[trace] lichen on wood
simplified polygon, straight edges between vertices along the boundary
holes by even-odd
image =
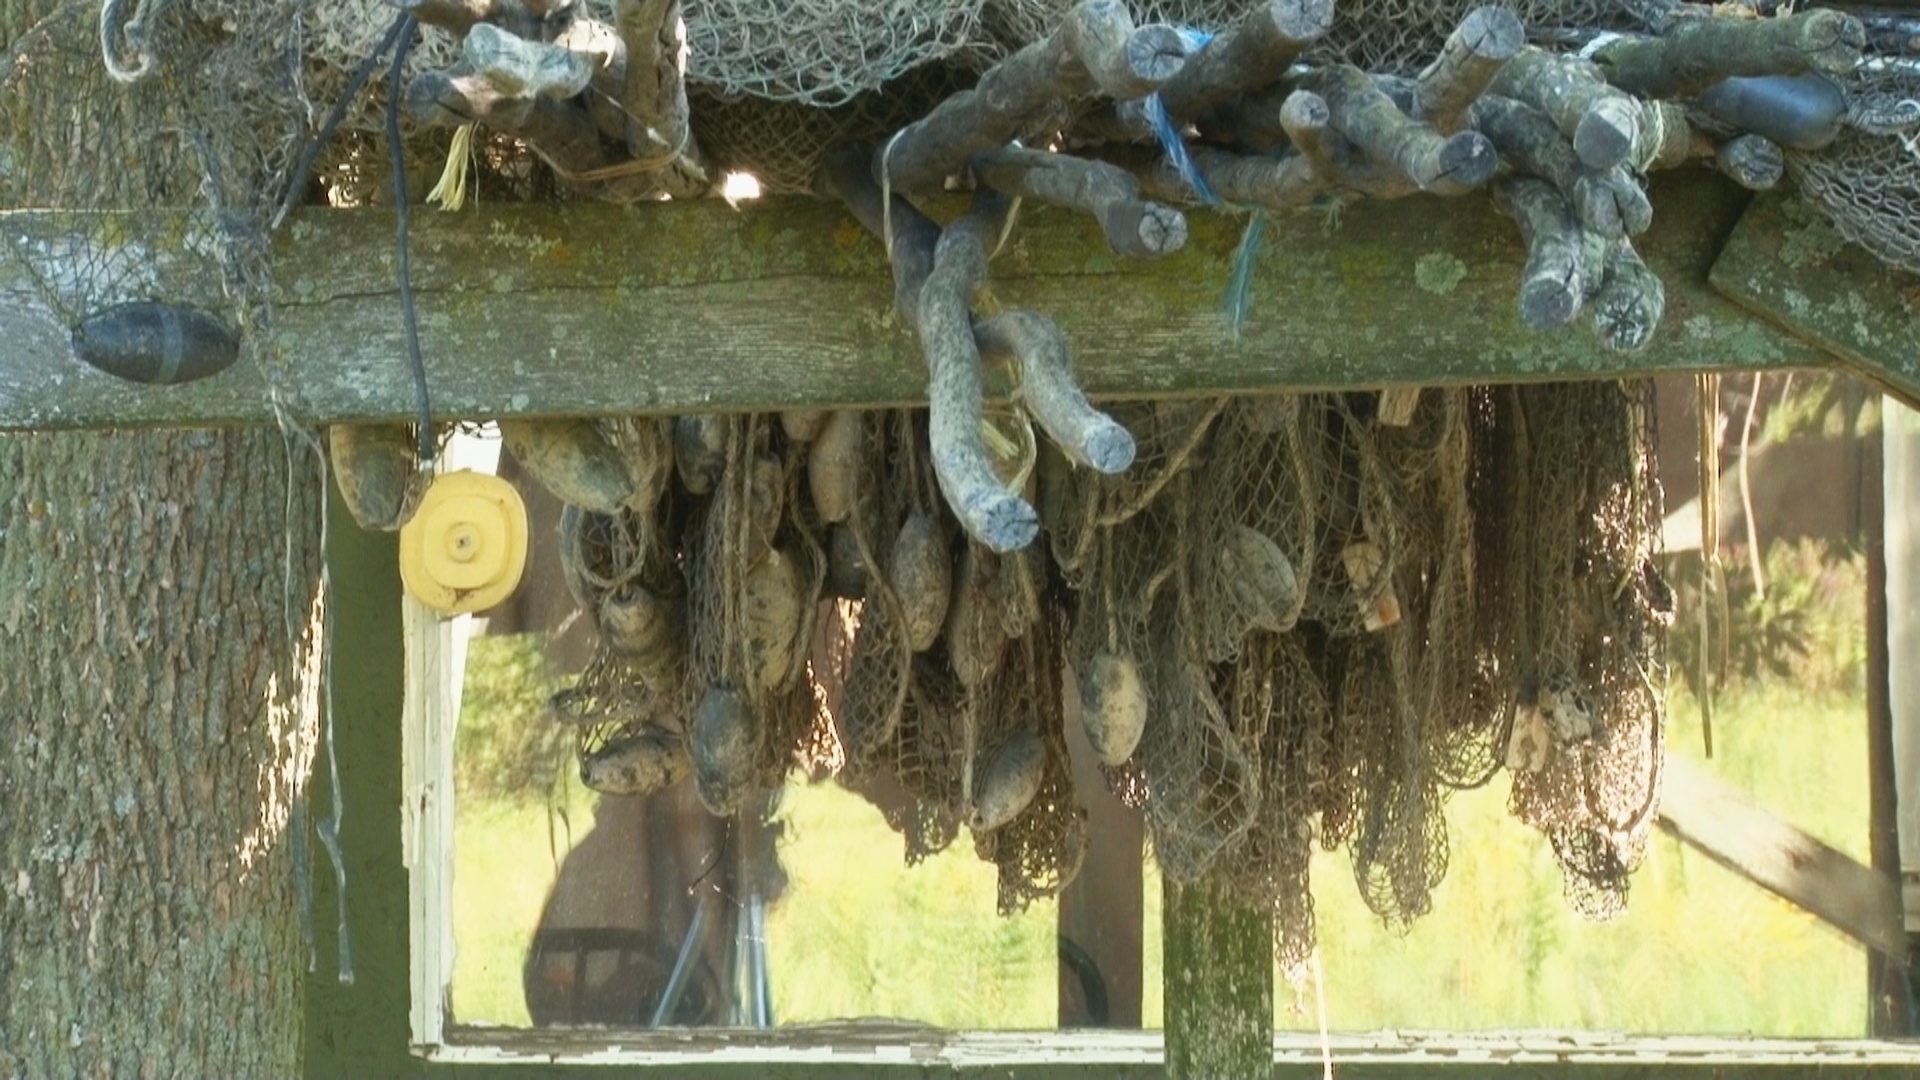
[[[1510,58],[1525,44],[1525,30],[1519,19],[1506,7],[1486,6],[1472,10],[1449,36],[1439,56],[1416,77],[1413,113],[1442,134],[1451,135],[1465,125],[1466,110],[1481,96]]]
[[[1135,27],[1120,0],[1081,0],[1053,33],[1020,49],[984,72],[976,86],[947,97],[922,118],[906,126],[875,152],[874,171],[891,190],[917,194],[936,192],[975,155],[1000,149],[1024,134],[1035,118],[1060,100],[1101,92],[1123,99],[1150,93],[1178,71],[1185,60],[1185,49],[1167,27]]]
[[[1265,0],[1254,5],[1235,23],[1204,44],[1159,91],[1160,102],[1174,122],[1193,121],[1241,92],[1256,90],[1281,78],[1292,61],[1326,33],[1333,20],[1334,0]]]
[[[973,335],[971,308],[974,296],[985,281],[989,243],[1000,233],[1009,204],[996,193],[980,192],[967,213],[943,230],[935,248],[933,268],[920,292],[916,324],[929,369],[929,434],[933,464],[942,494],[967,532],[996,552],[1014,551],[1032,542],[1039,530],[1036,510],[995,475],[992,456],[982,437],[983,411],[979,350]]]
[[[1001,354],[1013,360],[1018,368],[1018,394],[1044,430],[1070,460],[1105,474],[1121,473],[1131,465],[1137,449],[1132,434],[1109,416],[1093,407],[1072,377],[1066,339],[1052,319],[1033,311],[1007,311],[974,324],[975,339],[984,355]]]
[[[1644,231],[1652,221],[1652,208],[1639,182],[1624,168],[1593,169],[1580,162],[1570,142],[1543,112],[1511,99],[1489,94],[1473,106],[1470,123],[1492,141],[1504,162],[1516,171],[1550,181],[1571,203],[1584,226],[1610,238]]]
[[[1578,312],[1584,296],[1584,258],[1581,228],[1565,198],[1547,182],[1529,178],[1519,178],[1501,183],[1496,189],[1501,204],[1517,223],[1529,253],[1519,292],[1518,309],[1524,322],[1537,330],[1549,329],[1570,322]]]
[[[1274,947],[1273,913],[1269,908],[1249,906],[1227,883],[1206,878],[1184,885],[1166,877],[1163,910],[1163,968],[1166,987],[1166,1061],[1169,1077],[1215,1080],[1266,1080],[1274,1073],[1272,1040]]]
[[[1852,70],[1860,61],[1867,34],[1859,20],[1844,12],[1826,9],[1773,18],[1708,15],[1675,18],[1662,37],[1621,37],[1596,48],[1593,59],[1610,83],[1636,96],[1652,98],[1692,97],[1728,77],[1814,73],[1839,74]]]
[[[1603,346],[1611,350],[1629,352],[1644,348],[1651,340],[1665,309],[1665,287],[1625,238],[1616,238],[1606,245],[1603,264],[1603,282],[1591,302],[1595,334]]]
[[[1310,80],[1310,87],[1325,100],[1329,113],[1329,124],[1373,162],[1404,177],[1410,187],[1437,195],[1460,195],[1483,184],[1492,177],[1499,159],[1488,139],[1476,131],[1462,131],[1446,137],[1400,110],[1366,73],[1345,64],[1324,68]]]
[[[1594,65],[1576,57],[1561,56],[1530,45],[1517,53],[1502,69],[1488,89],[1494,93],[1517,99],[1543,111],[1570,138],[1581,161],[1593,168],[1608,168],[1628,162],[1640,137],[1640,107],[1633,97],[1609,85]]]
[[[826,158],[817,177],[818,190],[843,202],[861,223],[890,243],[896,306],[915,328],[928,363],[931,455],[941,492],[968,533],[997,552],[1025,547],[1038,532],[1038,517],[1032,507],[1000,481],[983,437],[984,409],[981,369],[982,350],[1005,353],[1017,361],[1023,396],[1049,434],[1075,459],[1105,471],[1123,470],[1133,457],[1133,438],[1109,418],[1091,407],[1071,378],[1065,339],[1049,318],[1026,312],[1008,312],[976,324],[972,312],[973,298],[985,280],[989,246],[999,244],[1012,206],[1004,196],[987,187],[976,194],[972,208],[944,231],[900,196],[885,195],[864,169],[865,152],[849,147]]]
[[[1111,163],[1013,146],[984,154],[972,160],[972,173],[982,183],[1009,196],[1032,199],[1089,213],[1099,221],[1108,243],[1117,254],[1139,257],[1164,255],[1181,248],[1187,239],[1187,224],[1179,209],[1140,199],[1139,183],[1131,173]]]

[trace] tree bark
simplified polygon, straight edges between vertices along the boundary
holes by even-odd
[[[310,626],[317,590],[318,482],[311,457],[300,451],[291,475],[278,431],[256,429],[0,436],[0,819],[0,1076],[298,1076],[305,949],[301,946],[288,827],[294,799],[306,786],[315,741],[317,677]]]

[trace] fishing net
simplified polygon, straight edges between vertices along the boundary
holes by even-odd
[[[1506,763],[1514,775],[1513,811],[1545,832],[1567,871],[1568,894],[1584,911],[1609,915],[1623,903],[1627,873],[1638,861],[1655,816],[1661,747],[1663,666],[1658,645],[1671,615],[1655,565],[1654,530],[1660,508],[1651,470],[1650,388],[1638,383],[1513,388],[1497,392],[1485,438],[1500,469],[1489,471],[1477,505],[1517,506],[1496,536],[1480,599],[1499,655],[1513,666],[1513,693]]]
[[[979,47],[978,23],[983,0],[953,0],[932,4],[903,0],[810,0],[772,4],[764,0],[699,0],[686,6],[692,77],[725,96],[746,96],[818,106],[840,106],[921,66],[962,55]]]
[[[838,638],[847,644],[839,677],[844,688],[839,707],[839,729],[849,768],[855,775],[872,767],[879,756],[893,749],[913,681],[913,660],[901,601],[884,573],[894,539],[911,512],[920,481],[916,470],[900,468],[911,459],[915,424],[907,414],[861,413],[858,467],[851,480],[865,497],[857,499],[847,520],[835,525],[834,556],[847,556],[860,567],[853,603],[839,608]],[[911,764],[903,771],[896,760],[894,772],[912,775]]]
[[[883,85],[832,104],[721,94],[697,83],[692,92],[694,104],[693,131],[717,171],[751,173],[769,193],[810,193],[820,160],[830,148],[849,142],[877,145],[905,125],[920,117],[946,96],[969,85],[975,72],[948,64],[931,64],[913,69]]]
[[[1004,914],[1024,910],[1033,900],[1056,894],[1077,872],[1090,840],[1085,811],[1073,786],[1063,724],[1061,654],[1054,620],[1042,619],[1005,647],[1004,657],[970,702],[969,724],[975,729],[977,752],[972,763],[962,762],[968,778],[962,790],[962,801],[987,801],[993,794],[986,787],[999,779],[990,769],[999,763],[993,751],[1015,738],[1038,736],[1043,753],[1037,790],[1010,821],[974,833],[976,854],[998,868],[998,906]]]
[[[1370,908],[1397,924],[1425,912],[1449,859],[1445,796],[1510,770],[1513,812],[1548,836],[1579,906],[1601,916],[1617,909],[1651,826],[1659,775],[1664,618],[1653,550],[1660,513],[1644,385],[1599,383],[1132,401],[1111,410],[1137,447],[1131,468],[1110,477],[1043,452],[1032,489],[1047,535],[1030,551],[999,555],[969,541],[938,495],[924,410],[853,415],[850,469],[816,471],[820,439],[770,414],[707,418],[719,449],[715,475],[697,484],[670,474],[669,425],[630,417],[595,422],[648,496],[612,514],[568,509],[562,551],[575,601],[602,631],[592,660],[550,711],[580,733],[581,763],[608,792],[677,781],[700,755],[694,723],[714,691],[739,695],[753,723],[746,788],[776,788],[795,761],[838,764],[853,783],[885,776],[908,796],[888,812],[912,862],[947,848],[971,825],[975,852],[998,868],[1001,908],[1015,911],[1070,880],[1090,839],[1067,764],[1062,684],[1112,660],[1137,670],[1148,719],[1131,751],[1103,763],[1111,787],[1145,812],[1161,868],[1177,882],[1219,873],[1247,900],[1274,908],[1289,967],[1312,947],[1311,850],[1345,848]],[[360,204],[390,199],[385,64],[368,66],[386,38],[391,8],[378,0],[233,2],[41,0],[5,17],[8,64],[0,73],[0,197],[56,211],[8,231],[3,256],[63,323],[75,328],[119,305],[155,300],[210,313],[278,393],[292,384],[273,346],[267,236],[296,173],[294,156],[337,101],[350,107],[300,201]],[[692,147],[710,172],[751,171],[772,191],[809,191],[823,152],[844,142],[879,143],[1061,20],[1067,0],[969,0],[957,3],[706,0],[683,10]],[[1787,154],[1790,174],[1843,232],[1891,264],[1920,269],[1914,63],[1898,47],[1880,45],[1843,83],[1851,105],[1846,128],[1829,148]],[[1417,73],[1474,3],[1363,0],[1338,4],[1332,33],[1306,60],[1341,59],[1379,73]],[[469,164],[484,198],[551,199],[598,193],[516,134],[482,129]],[[1601,32],[1654,29],[1668,5],[1620,0],[1524,0],[1512,6],[1536,43],[1573,51]],[[917,631],[928,592],[895,570],[907,525],[932,521],[950,593],[935,635]],[[1252,8],[1248,0],[1147,0],[1133,18],[1219,32]],[[467,62],[455,35],[429,26],[400,69],[407,86]],[[400,137],[420,172],[438,171],[449,136],[403,110]],[[513,31],[551,45],[579,19],[612,20],[613,0],[589,0]],[[565,106],[611,143],[620,105],[596,82]],[[609,631],[644,609],[679,628],[643,648]],[[1035,120],[1037,143],[1067,134],[1074,102]],[[92,212],[134,205],[164,209],[105,229]],[[219,275],[196,274],[179,253],[218,264]],[[665,186],[636,183],[622,197],[657,197]]]
[[[0,72],[0,202],[52,210],[39,236],[10,230],[4,251],[37,287],[42,301],[71,328],[125,309],[123,305],[159,301],[214,316],[199,344],[207,348],[241,349],[281,390],[284,365],[270,350],[268,222],[304,135],[308,103],[295,68],[271,59],[297,55],[299,36],[293,5],[174,1],[107,5],[66,0],[11,7],[0,30],[10,52]],[[88,212],[135,207],[177,211],[117,219],[113,230],[101,229]],[[191,273],[194,263],[218,266],[218,277]]]
[[[1786,165],[1800,192],[1814,203],[1844,235],[1887,263],[1920,274],[1920,57],[1909,55],[1875,57],[1841,80],[1849,102],[1848,125],[1831,145],[1817,151],[1788,153]]]
[[[716,426],[723,462],[710,492],[697,496],[662,476],[642,483],[641,508],[604,515],[569,505],[562,514],[560,552],[565,577],[576,602],[596,619],[600,632],[594,658],[571,686],[555,695],[549,706],[556,720],[579,728],[583,779],[608,794],[643,794],[617,769],[604,784],[594,778],[610,771],[602,751],[645,737],[659,740],[660,753],[702,753],[691,720],[711,691],[738,692],[752,721],[750,759],[737,780],[744,793],[777,789],[796,762],[836,757],[812,672],[812,643],[827,566],[816,519],[796,507],[805,448],[782,435],[770,414],[704,419]],[[616,418],[597,423],[636,474],[670,459],[662,424],[650,418]],[[685,770],[663,769],[648,778],[673,783]]]
[[[1215,872],[1279,919],[1282,962],[1296,970],[1312,949],[1313,907],[1306,879],[1313,843],[1349,849],[1362,896],[1379,915],[1399,924],[1426,912],[1451,850],[1442,810],[1447,791],[1486,783],[1503,763],[1515,767],[1514,813],[1546,832],[1566,868],[1569,892],[1586,911],[1610,914],[1643,847],[1657,775],[1663,616],[1651,557],[1659,512],[1644,386],[1600,385],[1325,394],[1131,405],[1116,410],[1140,437],[1141,462],[1124,478],[1068,473],[1050,487],[1062,508],[1048,521],[1054,552],[1075,595],[1069,654],[1082,669],[1103,652],[1123,652],[1141,662],[1151,708],[1136,756],[1155,853],[1165,873],[1180,881]],[[1246,564],[1229,557],[1249,531],[1258,531],[1296,572],[1297,589],[1246,590]],[[1515,756],[1517,723],[1555,710],[1531,758]]]
[[[778,788],[802,747],[813,742],[817,711],[807,672],[819,596],[826,572],[825,557],[808,514],[790,512],[804,464],[803,449],[781,435],[771,413],[725,417],[725,465],[712,496],[694,513],[685,549],[688,566],[690,684],[704,694],[718,687],[738,688],[754,718],[758,740],[748,785],[754,791]]]

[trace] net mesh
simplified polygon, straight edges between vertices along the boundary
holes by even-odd
[[[865,413],[850,512],[829,522],[807,466],[811,447],[768,414],[724,417],[725,466],[711,492],[695,495],[669,476],[658,422],[617,417],[598,424],[651,494],[616,515],[570,509],[562,542],[574,596],[588,614],[643,593],[682,613],[681,647],[634,654],[607,642],[551,712],[580,731],[582,756],[639,736],[685,741],[696,704],[715,686],[743,690],[757,725],[751,786],[776,787],[795,761],[842,761],[849,779],[889,775],[909,796],[889,813],[912,862],[951,846],[978,806],[980,774],[995,749],[1025,736],[1042,746],[1037,782],[1009,819],[973,835],[975,853],[998,867],[1001,907],[1015,911],[1071,879],[1090,837],[1067,764],[1062,682],[1104,655],[1130,659],[1142,673],[1149,721],[1130,760],[1108,767],[1109,784],[1146,814],[1160,865],[1176,881],[1220,872],[1249,900],[1273,907],[1290,967],[1312,947],[1311,849],[1346,847],[1370,907],[1394,922],[1422,914],[1447,866],[1446,793],[1513,772],[1512,811],[1548,836],[1578,905],[1599,916],[1616,911],[1648,835],[1659,774],[1664,621],[1654,560],[1659,513],[1645,385],[1597,383],[1125,402],[1112,411],[1137,442],[1135,465],[1111,478],[1044,456],[1037,481],[1045,545],[1010,557],[967,545],[935,491],[923,411]],[[293,178],[293,157],[382,37],[391,9],[379,0],[122,0],[39,0],[7,9],[0,87],[0,198],[56,211],[10,228],[3,251],[62,318],[76,325],[111,304],[158,298],[222,313],[275,388],[291,386],[271,338],[269,221]],[[955,3],[711,0],[684,8],[693,135],[714,170],[753,171],[774,191],[807,190],[822,151],[842,141],[881,141],[1006,54],[1057,26],[1066,0],[965,0]],[[1851,237],[1891,264],[1920,269],[1916,75],[1910,58],[1877,55],[1846,79],[1850,125],[1830,148],[1787,157],[1798,186]],[[1342,2],[1319,59],[1338,57],[1379,72],[1417,72],[1473,4],[1460,0]],[[904,522],[926,515],[951,539],[953,601],[939,639],[916,652],[890,558]],[[321,164],[317,185],[336,203],[377,202],[388,184],[381,66]],[[1643,30],[1650,3],[1524,0],[1512,6],[1538,42],[1572,48],[1601,30]],[[475,166],[488,197],[555,198],[579,195],[516,138],[483,137]],[[1136,3],[1134,18],[1219,31],[1253,6],[1246,0]],[[408,80],[457,65],[459,44],[429,28],[403,69]],[[433,167],[446,137],[401,118],[413,161]],[[774,634],[763,606],[782,574],[794,595]],[[220,266],[217,286],[167,256],[183,249]],[[116,63],[152,73],[123,85],[102,60],[103,17]],[[108,227],[92,212],[133,205],[168,209]],[[611,0],[588,0],[576,11],[610,20]]]
[[[271,61],[298,55],[300,34],[292,5],[148,0],[136,7],[65,1],[12,5],[0,21],[9,56],[0,71],[0,204],[50,209],[48,230],[36,236],[9,231],[6,250],[58,315],[74,325],[117,304],[160,299],[214,313],[237,331],[247,358],[265,368],[276,391],[285,389],[284,366],[271,351],[267,224],[304,134],[306,101],[297,64]],[[199,259],[218,265],[220,287],[188,284],[185,264]],[[87,212],[133,207],[177,210],[115,221],[109,230]],[[118,82],[103,59],[103,18],[122,79],[142,72],[137,82]]]
[[[1285,963],[1296,972],[1312,948],[1313,910],[1306,877],[1312,844],[1349,849],[1361,894],[1380,916],[1399,923],[1426,913],[1450,854],[1442,807],[1448,790],[1485,784],[1503,763],[1515,765],[1514,813],[1546,833],[1567,871],[1568,891],[1586,911],[1610,915],[1643,848],[1658,768],[1662,636],[1652,558],[1658,510],[1645,385],[1549,385],[1519,389],[1428,389],[1415,395],[1346,393],[1127,406],[1118,412],[1141,439],[1140,464],[1124,478],[1069,474],[1053,486],[1064,509],[1049,523],[1055,556],[1076,593],[1069,654],[1078,666],[1102,652],[1125,652],[1141,662],[1150,698],[1149,724],[1135,756],[1156,855],[1165,874],[1184,881],[1217,870],[1249,900],[1275,909]],[[1238,575],[1221,572],[1223,546],[1254,528],[1297,568],[1303,596],[1266,627],[1249,620]],[[1535,758],[1520,762],[1508,750],[1518,716],[1541,715],[1558,710]]]
[[[1920,274],[1920,58],[1906,56],[1875,58],[1841,80],[1849,101],[1850,123],[1833,144],[1816,152],[1794,152],[1787,154],[1787,167],[1800,192],[1826,215],[1846,238],[1857,243],[1890,265]]]

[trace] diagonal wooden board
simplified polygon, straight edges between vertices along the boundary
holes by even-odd
[[[1812,914],[1869,947],[1903,961],[1908,951],[1898,883],[1780,818],[1679,755],[1668,754],[1663,765],[1660,819],[1663,826],[1719,863]]]
[[[1830,362],[1818,348],[1742,310],[1708,287],[1707,272],[1748,197],[1710,172],[1664,175],[1652,191],[1658,222],[1639,245],[1667,285],[1667,313],[1653,346],[1631,357],[1600,350],[1584,322],[1542,335],[1520,325],[1513,300],[1525,255],[1514,228],[1482,197],[1359,204],[1334,217],[1315,211],[1275,221],[1267,232],[1248,325],[1236,341],[1219,313],[1242,219],[1194,210],[1188,248],[1158,262],[1129,262],[1108,254],[1091,221],[1043,208],[1027,211],[994,266],[990,305],[1026,307],[1052,315],[1066,332],[1083,385],[1097,397],[1582,378],[1663,371],[1808,367]],[[506,206],[416,215],[412,252],[425,358],[437,416],[457,417],[750,410],[789,406],[886,406],[923,402],[924,364],[892,310],[881,246],[832,204],[784,198],[730,208],[716,200],[620,207],[587,204]],[[372,210],[307,210],[277,237],[272,322],[283,363],[273,391],[296,418],[317,422],[409,419],[415,410],[400,329],[391,214]],[[204,383],[162,389],[121,384],[73,357],[66,324],[0,243],[0,429],[268,422],[274,417],[264,369],[247,361]],[[0,240],[76,228],[74,214],[0,213]],[[218,295],[212,263],[202,260],[189,295]],[[99,236],[142,234],[92,222]]]
[[[1851,244],[1817,212],[1791,193],[1779,192],[1757,198],[1735,227],[1709,275],[1712,286],[1737,304],[1836,357],[1860,375],[1909,405],[1920,408],[1920,276],[1889,268],[1860,247]]]

